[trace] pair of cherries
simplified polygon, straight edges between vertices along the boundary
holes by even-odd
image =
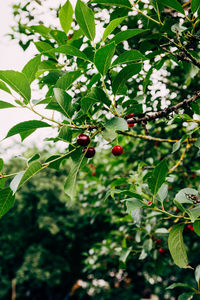
[[[95,151],[96,152],[94,147],[86,147],[89,145],[90,141],[90,137],[84,134],[80,134],[77,139],[77,144],[81,146],[84,146],[83,152],[85,152],[85,157],[90,158],[91,158],[95,155]],[[123,147],[119,145],[115,145],[112,149],[112,152],[114,156],[120,156],[123,152]],[[125,118],[127,121],[129,127],[133,127],[134,125],[133,121],[132,117],[133,118],[135,114],[133,113],[126,115]]]
[[[96,152],[94,147],[88,147],[87,149],[88,144],[89,146],[90,140],[89,136],[88,136],[84,134],[80,134],[77,138],[77,144],[81,146],[84,146],[83,152],[85,152],[85,157],[90,158],[94,157],[95,153]]]
[[[96,152],[94,147],[86,147],[89,145],[90,141],[90,137],[84,134],[80,134],[77,138],[77,144],[81,146],[84,146],[83,152],[85,152],[85,157],[90,158],[94,157],[95,153]],[[120,146],[120,145],[116,145],[112,148],[112,152],[114,156],[120,156],[123,152],[123,147]]]

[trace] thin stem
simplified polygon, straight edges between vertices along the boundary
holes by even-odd
[[[119,131],[118,130],[118,134],[122,134],[123,135],[132,137],[137,138],[143,139],[151,141],[164,142],[175,143],[179,141],[180,139],[173,140],[171,139],[166,139],[158,138],[150,136],[137,134],[127,132]],[[197,141],[197,138],[190,138],[192,139],[188,139],[190,141],[188,142],[193,142]],[[187,142],[187,138],[185,141],[182,142]]]
[[[67,153],[63,154],[56,158],[46,163],[43,163],[42,166],[41,170],[45,169],[47,167],[52,163],[66,156],[67,156],[73,152],[80,147],[75,147],[77,148],[73,149]],[[14,173],[6,175],[0,174],[0,179],[3,178],[7,178],[15,176],[19,174],[21,172],[18,172]]]
[[[135,8],[137,7],[133,7],[132,10],[137,12],[141,14],[148,19],[153,22],[159,25],[161,25],[163,24],[158,21],[143,13],[143,11],[140,11],[142,10]]]
[[[108,93],[104,79],[104,78],[103,74],[101,77],[102,81],[102,84],[107,97],[108,97],[108,98],[111,102],[110,95]],[[109,110],[112,114],[120,116],[119,115],[117,112],[114,104],[112,104],[114,111],[112,110],[108,107]]]
[[[67,127],[74,128],[85,129],[89,127],[88,125],[86,126],[80,126],[69,124],[62,123],[55,120],[47,117],[38,112],[31,106],[32,107],[24,106],[22,107],[28,109],[36,114],[41,117],[41,118],[57,124],[58,126],[59,124],[59,127],[65,126]]]
[[[176,168],[180,165],[184,158],[187,150],[191,147],[191,143],[190,145],[187,139],[187,143],[186,147],[179,160],[175,165],[175,166],[170,169],[169,172],[170,174],[173,173]]]

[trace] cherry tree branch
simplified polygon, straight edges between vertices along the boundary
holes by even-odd
[[[161,118],[169,116],[170,113],[175,112],[176,112],[181,108],[187,107],[189,104],[195,102],[199,97],[200,99],[200,90],[197,91],[193,93],[195,94],[191,97],[177,104],[166,108],[162,110],[145,116],[146,117],[138,118],[133,118],[129,121],[131,122],[134,123],[146,123],[149,121],[155,120]]]

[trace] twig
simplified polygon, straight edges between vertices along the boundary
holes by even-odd
[[[118,132],[118,133],[123,135],[132,137],[137,138],[148,140],[148,141],[163,142],[175,143],[179,141],[179,139],[171,140],[173,139],[166,139],[158,138],[150,136],[137,134],[127,132],[119,131]],[[191,142],[197,141],[197,138],[192,138],[187,140],[189,140],[189,142]]]
[[[173,173],[176,168],[180,165],[184,158],[187,150],[191,147],[191,145],[188,141],[186,147],[179,160],[175,165],[175,166],[170,169],[169,172],[170,174]]]
[[[146,115],[145,117],[139,118],[133,118],[133,123],[137,123],[146,122],[153,120],[155,120],[159,118],[167,117],[170,113],[175,112],[179,109],[183,107],[187,107],[190,103],[195,102],[199,97],[200,99],[200,90],[195,92],[194,91],[194,96],[191,97],[173,106],[168,107],[160,111],[152,113],[151,115]]]

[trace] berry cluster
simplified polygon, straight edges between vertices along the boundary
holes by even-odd
[[[134,122],[133,118],[135,114],[133,113],[126,115],[125,118],[127,121],[129,129],[130,128],[134,127]]]
[[[81,146],[84,146],[83,152],[85,152],[85,157],[90,158],[91,158],[95,155],[95,151],[96,152],[94,147],[88,147],[87,149],[88,144],[89,146],[90,140],[89,136],[88,136],[84,134],[80,134],[77,139],[77,144]]]
[[[84,146],[83,152],[85,152],[85,157],[90,158],[91,158],[95,155],[95,151],[96,152],[94,147],[87,147],[90,143],[90,139],[88,135],[82,134],[80,134],[77,139],[77,144],[81,146]],[[123,152],[123,147],[119,145],[115,145],[112,149],[112,154],[115,156],[120,156]],[[126,115],[125,117],[126,121],[127,119],[128,127],[131,127],[130,128],[134,126],[133,118],[135,114],[133,113]],[[150,204],[151,203],[147,204],[150,205]]]

